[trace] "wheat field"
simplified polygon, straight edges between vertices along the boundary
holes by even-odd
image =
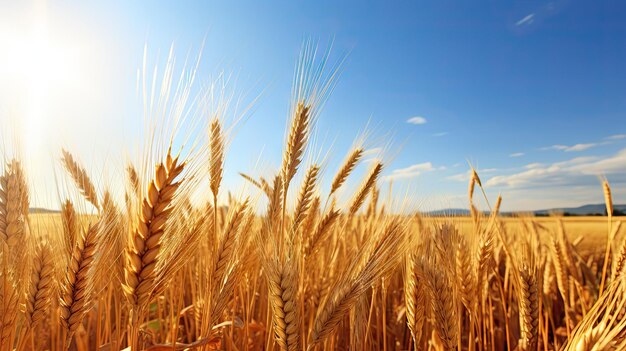
[[[492,199],[488,211],[478,211],[477,203],[489,203],[478,173],[474,171],[468,185],[467,202],[471,217],[430,217],[419,213],[401,214],[391,210],[391,200],[380,197],[380,180],[385,164],[382,158],[364,165],[368,169],[359,180],[352,172],[363,160],[364,146],[356,142],[340,168],[332,171],[308,155],[311,133],[321,108],[333,88],[337,73],[305,48],[296,70],[291,114],[286,129],[281,165],[271,176],[241,173],[255,195],[231,196],[222,186],[230,130],[220,107],[199,123],[185,113],[192,102],[186,83],[176,89],[171,70],[166,69],[161,93],[147,110],[154,112],[139,157],[122,170],[123,184],[94,183],[95,176],[68,150],[58,150],[59,162],[80,198],[62,199],[59,213],[30,214],[29,197],[38,190],[29,187],[28,171],[14,155],[6,155],[0,183],[0,350],[282,350],[626,350],[626,241],[620,218],[502,217],[498,212],[502,198]],[[611,187],[606,181],[597,190],[605,195],[608,214],[612,213]],[[180,122],[203,129],[202,133],[188,133]],[[340,190],[352,194],[346,202],[337,200]],[[329,189],[321,186],[323,176],[331,180]]]

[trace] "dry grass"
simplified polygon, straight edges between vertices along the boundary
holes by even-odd
[[[521,350],[623,350],[626,346],[626,284],[624,272],[626,237],[619,218],[500,217],[501,196],[496,199],[491,215],[477,210],[487,195],[475,170],[468,186],[469,217],[430,217],[423,215],[398,215],[388,212],[390,202],[379,200],[379,180],[385,166],[381,160],[374,161],[361,180],[351,176],[365,153],[361,146],[354,147],[334,173],[325,175],[325,163],[306,156],[315,119],[333,85],[336,70],[324,77],[325,60],[318,68],[308,47],[298,70],[281,167],[269,179],[249,173],[239,173],[254,186],[249,197],[228,195],[222,188],[227,134],[222,113],[208,118],[204,135],[176,154],[178,126],[152,124],[140,159],[120,172],[128,184],[97,184],[69,151],[62,150],[61,162],[82,198],[62,201],[59,214],[29,214],[27,172],[16,159],[3,165],[0,177],[0,350],[226,350]],[[184,115],[189,91],[174,93],[173,110]],[[612,208],[611,190],[607,181],[602,184],[608,209]],[[127,192],[120,202],[108,188]],[[340,188],[350,199],[345,205],[338,200]],[[155,99],[157,109],[166,105],[164,96]],[[320,185],[326,175],[331,182],[328,190]],[[299,190],[292,184],[301,177]]]

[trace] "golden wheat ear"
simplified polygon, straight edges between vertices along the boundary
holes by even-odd
[[[148,186],[145,197],[142,202],[141,208],[134,232],[130,248],[127,253],[127,265],[125,271],[125,279],[124,290],[136,313],[140,313],[149,304],[154,288],[155,268],[157,264],[161,250],[161,241],[164,230],[172,209],[172,202],[181,183],[176,181],[184,169],[185,163],[178,164],[178,158],[171,158],[168,151],[167,161],[156,166],[154,177]]]
[[[44,319],[55,289],[56,282],[54,276],[54,264],[52,250],[50,246],[47,242],[41,242],[36,247],[36,252],[31,272],[31,276],[29,289],[26,301],[25,321],[28,329],[32,330]]]
[[[288,258],[287,261],[281,263],[275,258],[270,258],[265,264],[267,270],[269,298],[273,313],[272,317],[276,344],[277,343],[282,351],[295,351],[300,349],[299,331],[300,323],[298,301],[297,293],[298,289],[298,265],[297,258]]]
[[[404,254],[406,247],[403,243],[405,236],[405,228],[397,221],[392,221],[384,227],[379,240],[371,240],[365,250],[368,254],[363,260],[355,256],[350,264],[331,288],[329,294],[318,311],[309,338],[308,349],[311,350],[333,332],[347,313],[364,293],[379,279],[387,274],[393,269]]]
[[[6,244],[10,251],[9,264],[14,265],[16,257],[21,257],[26,244],[25,237],[26,216],[28,215],[28,199],[26,194],[28,190],[25,183],[24,177],[18,162],[13,161],[6,167],[2,176],[0,176],[0,237]]]
[[[376,182],[382,171],[383,167],[382,163],[376,162],[371,169],[367,177],[355,195],[353,199],[348,212],[352,215],[356,214],[360,208],[363,204],[367,196],[375,185]]]
[[[424,288],[423,273],[419,272],[415,257],[411,254],[408,254],[405,259],[404,276],[404,288],[405,304],[407,320],[407,325],[410,330],[414,345],[418,345],[421,339],[424,321],[427,314],[426,303],[426,295],[427,291]]]
[[[333,195],[345,182],[356,166],[360,160],[363,154],[364,148],[358,147],[351,151],[337,173],[333,179],[331,186],[329,197]]]
[[[520,336],[519,345],[520,349],[525,351],[536,350],[538,341],[539,325],[539,298],[538,275],[535,253],[528,242],[521,242],[522,247],[517,258],[519,262],[516,266],[517,270],[514,274],[518,287],[518,302],[520,326]]]
[[[210,150],[209,166],[210,188],[215,199],[217,197],[223,174],[224,152],[224,138],[221,123],[219,118],[215,118],[211,123],[209,132],[210,140],[209,148]]]
[[[15,270],[9,265],[9,249],[6,243],[0,243],[0,331],[0,348],[7,350],[11,350],[13,344],[15,328],[18,320],[18,312],[19,300],[18,287],[15,275]]]
[[[98,196],[94,186],[86,171],[74,158],[71,153],[63,149],[62,152],[62,162],[66,170],[74,181],[77,187],[88,202],[90,202],[99,212],[100,208],[100,205],[98,201]]]
[[[272,189],[265,179],[261,177],[259,181],[256,180],[250,176],[244,173],[240,172],[239,175],[256,187],[260,190],[262,190],[269,199],[271,197]]]
[[[98,239],[97,224],[89,227],[87,231],[79,236],[73,250],[66,272],[65,281],[61,284],[60,313],[60,322],[64,335],[63,344],[68,349],[74,335],[92,306],[94,298],[93,293],[95,284],[94,280]]]
[[[282,169],[283,191],[286,193],[289,187],[291,181],[295,175],[301,162],[305,147],[309,137],[310,121],[310,106],[305,106],[304,102],[299,102],[297,106],[293,120],[290,129],[286,147],[283,158]]]
[[[622,350],[626,348],[626,340],[623,336],[626,329],[626,318],[621,318],[626,308],[626,279],[622,277],[608,284],[607,288],[584,317],[578,324],[562,350],[567,351],[594,350]]]
[[[292,235],[296,233],[308,214],[309,209],[317,183],[318,176],[320,171],[320,167],[312,164],[306,172],[296,204],[291,229]]]
[[[305,245],[304,244],[305,256],[307,257],[311,256],[317,252],[320,246],[328,237],[332,231],[331,230],[334,224],[339,217],[341,211],[335,210],[332,206],[328,213],[326,213],[315,227],[311,235]]]
[[[61,217],[63,228],[63,241],[66,251],[67,257],[71,257],[73,249],[76,244],[77,236],[78,225],[77,220],[77,214],[73,205],[70,200],[66,200],[62,205],[61,210]]]
[[[138,174],[136,169],[133,165],[129,163],[126,168],[127,174],[127,178],[128,184],[134,195],[139,196],[141,191],[140,186],[140,182]]]

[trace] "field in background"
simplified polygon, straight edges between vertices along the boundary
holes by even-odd
[[[576,244],[577,249],[582,253],[589,254],[589,253],[598,254],[604,252],[607,237],[608,225],[607,218],[598,216],[578,216],[574,217],[558,217],[563,221],[564,229],[569,239]],[[528,217],[523,221],[531,221],[536,223],[548,230],[541,232],[544,234],[557,231],[557,217]],[[527,231],[522,225],[522,219],[505,217],[500,219],[503,224],[509,233],[519,233],[522,235],[528,235]],[[456,224],[463,232],[470,232],[473,225],[472,221],[470,217],[454,217],[446,220]],[[626,226],[621,226],[613,244],[617,246],[626,234]],[[612,221],[615,225],[618,222],[626,222],[626,217],[614,217]]]
[[[565,231],[569,239],[576,244],[577,249],[582,253],[587,254],[599,254],[604,252],[607,235],[607,229],[608,223],[606,217],[594,216],[577,216],[573,217],[559,217],[563,222]],[[525,219],[505,217],[500,219],[508,232],[515,233],[527,233],[521,221],[531,221],[538,224],[549,232],[553,232],[557,230],[557,217],[526,217]],[[61,214],[56,213],[49,213],[45,214],[31,214],[30,217],[34,229],[43,233],[62,230]],[[473,225],[471,217],[437,217],[426,220],[436,222],[447,222],[454,223],[462,233],[471,233]],[[613,244],[617,246],[626,234],[626,225],[620,228]],[[626,217],[614,217],[612,220],[614,225],[618,222],[626,222]]]

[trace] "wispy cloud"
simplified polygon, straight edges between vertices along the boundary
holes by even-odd
[[[470,179],[472,175],[472,170],[468,170],[465,172],[446,177],[447,180],[449,180],[461,182],[468,182]],[[479,176],[484,174],[493,173],[498,171],[498,169],[494,168],[488,168],[484,169],[476,170],[476,171],[479,175]]]
[[[500,186],[512,188],[526,188],[560,186],[581,186],[590,185],[597,181],[597,177],[600,175],[618,174],[620,179],[626,176],[626,149],[623,149],[614,155],[606,157],[579,157],[564,161],[550,164],[530,164],[524,167],[526,169],[515,174],[495,176],[489,179],[486,183],[487,186]]]
[[[362,156],[363,157],[367,157],[374,156],[378,155],[382,153],[382,148],[378,147],[374,147],[376,148],[370,148],[363,151]]]
[[[450,176],[446,177],[446,179],[454,181],[463,182],[468,182],[471,175],[471,171],[467,171],[467,172],[460,173]]]
[[[426,124],[427,122],[426,118],[419,116],[415,116],[410,118],[407,120],[407,123],[411,124],[418,125]]]
[[[517,26],[528,25],[532,24],[534,21],[535,13],[532,13],[517,21],[515,25]]]
[[[448,132],[441,132],[433,134],[434,137],[440,137],[445,136],[449,134]]]
[[[580,143],[571,146],[563,145],[558,144],[546,147],[543,147],[542,150],[555,150],[567,152],[574,152],[583,151],[594,147],[600,145],[597,143]]]
[[[515,152],[517,153],[513,153],[508,156],[510,157],[520,157],[525,155],[525,153],[521,152]]]
[[[526,165],[525,164],[524,168],[529,169],[538,168],[544,165],[541,163],[531,163]]]
[[[617,140],[626,139],[626,134],[615,134],[617,135],[612,135],[605,138],[607,140]]]
[[[393,170],[391,174],[383,177],[383,181],[389,181],[399,179],[405,179],[412,178],[418,176],[424,172],[427,172],[435,170],[431,162],[426,162],[424,163],[415,164],[405,168],[397,169]]]

